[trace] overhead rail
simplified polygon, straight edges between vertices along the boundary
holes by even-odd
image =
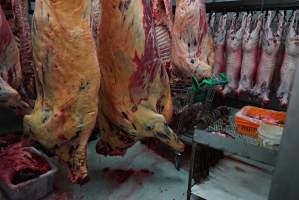
[[[299,0],[241,0],[239,1],[232,1],[212,2],[206,3],[206,8],[207,12],[234,12],[251,11],[255,11],[276,10],[292,10],[299,9]]]

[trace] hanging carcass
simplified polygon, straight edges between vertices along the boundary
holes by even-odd
[[[177,150],[182,151],[184,146],[167,124],[172,115],[172,103],[170,93],[169,79],[160,54],[157,39],[156,27],[158,18],[154,15],[155,3],[149,0],[110,0],[108,1],[102,1],[102,20],[99,33],[98,40],[99,45],[98,54],[102,75],[102,79],[100,91],[99,122],[101,137],[97,145],[97,152],[106,155],[124,155],[127,149],[133,145],[137,140],[148,137],[152,137],[156,138]]]
[[[99,68],[95,44],[90,26],[90,18],[91,2],[80,0],[37,0],[35,3],[35,11],[33,21],[33,50],[37,73],[36,81],[37,83],[37,99],[35,103],[34,110],[24,118],[24,125],[29,135],[43,146],[56,154],[61,161],[65,163],[69,170],[69,177],[72,182],[78,183],[82,183],[88,180],[86,149],[88,140],[96,122],[98,103],[98,94],[100,82],[100,68]]]
[[[176,69],[180,72],[183,77],[188,77],[195,76],[198,78],[209,77],[212,73],[212,67],[215,61],[215,55],[213,42],[212,37],[209,33],[208,28],[208,23],[206,18],[205,3],[203,0],[178,0],[176,4],[176,9],[173,28],[172,31],[172,61]]]

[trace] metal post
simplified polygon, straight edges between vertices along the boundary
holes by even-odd
[[[188,185],[187,194],[187,200],[190,200],[191,198],[191,193],[193,176],[194,164],[197,144],[193,139],[192,144],[192,150],[191,159],[189,173]]]
[[[298,190],[299,182],[299,120],[299,70],[297,70],[293,88],[292,93],[292,97],[289,105],[288,112],[288,117],[284,132],[282,139],[278,160],[275,171],[272,183],[269,199],[272,200],[280,200],[284,199],[291,200],[299,200],[299,188]]]

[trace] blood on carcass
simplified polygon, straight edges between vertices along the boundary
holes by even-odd
[[[98,46],[98,56],[104,59],[99,59],[102,75],[102,83],[100,91],[99,115],[98,119],[101,132],[101,137],[97,145],[97,152],[106,155],[124,155],[128,149],[137,141],[144,138],[156,138],[174,149],[181,151],[184,145],[166,123],[171,119],[172,111],[172,107],[168,76],[162,60],[164,49],[163,43],[159,43],[156,39],[161,37],[162,32],[156,29],[159,19],[155,13],[159,16],[160,6],[165,1],[147,1],[143,0],[131,1],[126,1],[116,0],[114,1],[102,1],[102,23],[100,23],[99,36],[97,40],[102,44]],[[118,9],[113,8],[114,5],[119,5]],[[166,8],[169,3],[165,3]],[[109,42],[106,38],[110,38]]]

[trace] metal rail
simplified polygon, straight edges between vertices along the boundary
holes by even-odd
[[[215,0],[212,2],[206,2],[206,8],[207,12],[234,12],[251,11],[255,11],[274,10],[290,10],[299,9],[299,0],[243,0],[219,1],[219,0],[216,2]],[[177,0],[172,0],[172,4],[175,8],[176,2]]]
[[[207,12],[233,12],[250,11],[254,11],[275,10],[290,10],[299,9],[299,1],[297,0],[244,0],[240,1],[234,1],[216,2],[206,3],[206,8]]]
[[[236,1],[230,1],[206,2],[206,8],[207,12],[237,12],[248,11],[275,10],[279,9],[280,10],[290,10],[299,9],[299,0],[243,0]],[[172,0],[172,4],[175,8],[176,2],[176,0]],[[29,9],[30,14],[33,14],[34,10],[34,8]],[[33,3],[36,1],[34,0],[28,0],[29,2]]]

